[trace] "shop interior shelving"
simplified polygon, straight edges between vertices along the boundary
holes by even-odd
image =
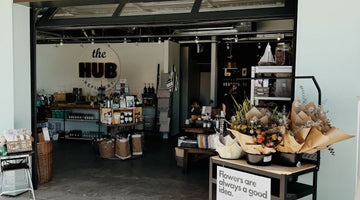
[[[56,104],[58,105],[47,106],[45,107],[51,111],[57,110],[63,113],[60,118],[49,117],[47,118],[48,122],[61,122],[61,130],[67,133],[72,130],[83,130],[83,137],[71,137],[68,135],[66,133],[64,139],[75,140],[81,140],[90,141],[95,138],[100,137],[103,131],[99,123],[100,117],[99,110],[99,106],[84,105],[68,104]],[[94,117],[94,119],[69,119],[65,113],[67,112],[71,112],[87,114],[92,114]],[[92,134],[85,136],[87,133],[85,132],[92,132]]]
[[[282,97],[256,96],[255,93],[255,79],[257,75],[264,74],[284,74],[289,76],[290,77],[292,76],[293,68],[292,66],[253,66],[251,69],[251,79],[250,99],[255,105],[258,105],[260,100],[269,101],[291,101],[291,96]],[[268,79],[268,77],[263,77],[263,79]]]

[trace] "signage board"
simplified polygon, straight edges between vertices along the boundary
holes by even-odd
[[[217,166],[217,178],[216,195],[216,199],[223,200],[271,200],[271,179],[264,177],[251,174],[244,172],[231,169],[219,166]]]
[[[119,58],[117,54],[111,47],[104,45],[93,45],[85,47],[83,54],[80,56],[78,64],[78,76],[86,87],[96,90],[100,87],[105,87],[106,90],[113,88],[118,81],[120,76],[120,62]]]

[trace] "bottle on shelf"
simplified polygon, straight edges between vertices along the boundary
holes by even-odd
[[[151,93],[153,93],[154,95],[155,91],[154,84],[152,82],[151,85]]]
[[[151,93],[151,90],[150,83],[148,83],[148,88],[147,89],[148,93]]]
[[[146,94],[148,93],[148,90],[146,86],[146,83],[143,84],[145,85],[143,91],[144,89],[143,93]]]

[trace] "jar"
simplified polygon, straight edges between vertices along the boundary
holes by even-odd
[[[280,66],[283,65],[291,65],[292,63],[291,48],[288,44],[284,43],[278,43],[275,49],[275,61],[276,65]]]

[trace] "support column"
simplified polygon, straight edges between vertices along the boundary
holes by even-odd
[[[2,85],[2,92],[0,100],[0,108],[1,112],[0,119],[0,135],[5,129],[14,129],[14,78],[13,55],[13,15],[12,0],[0,0],[0,13],[1,35],[0,39],[1,49],[0,58],[1,62],[0,73],[0,85]]]
[[[210,99],[214,101],[213,105],[216,106],[217,106],[217,92],[218,74],[218,68],[217,51],[218,51],[217,38],[216,36],[212,36],[211,51],[211,69],[210,92]]]

